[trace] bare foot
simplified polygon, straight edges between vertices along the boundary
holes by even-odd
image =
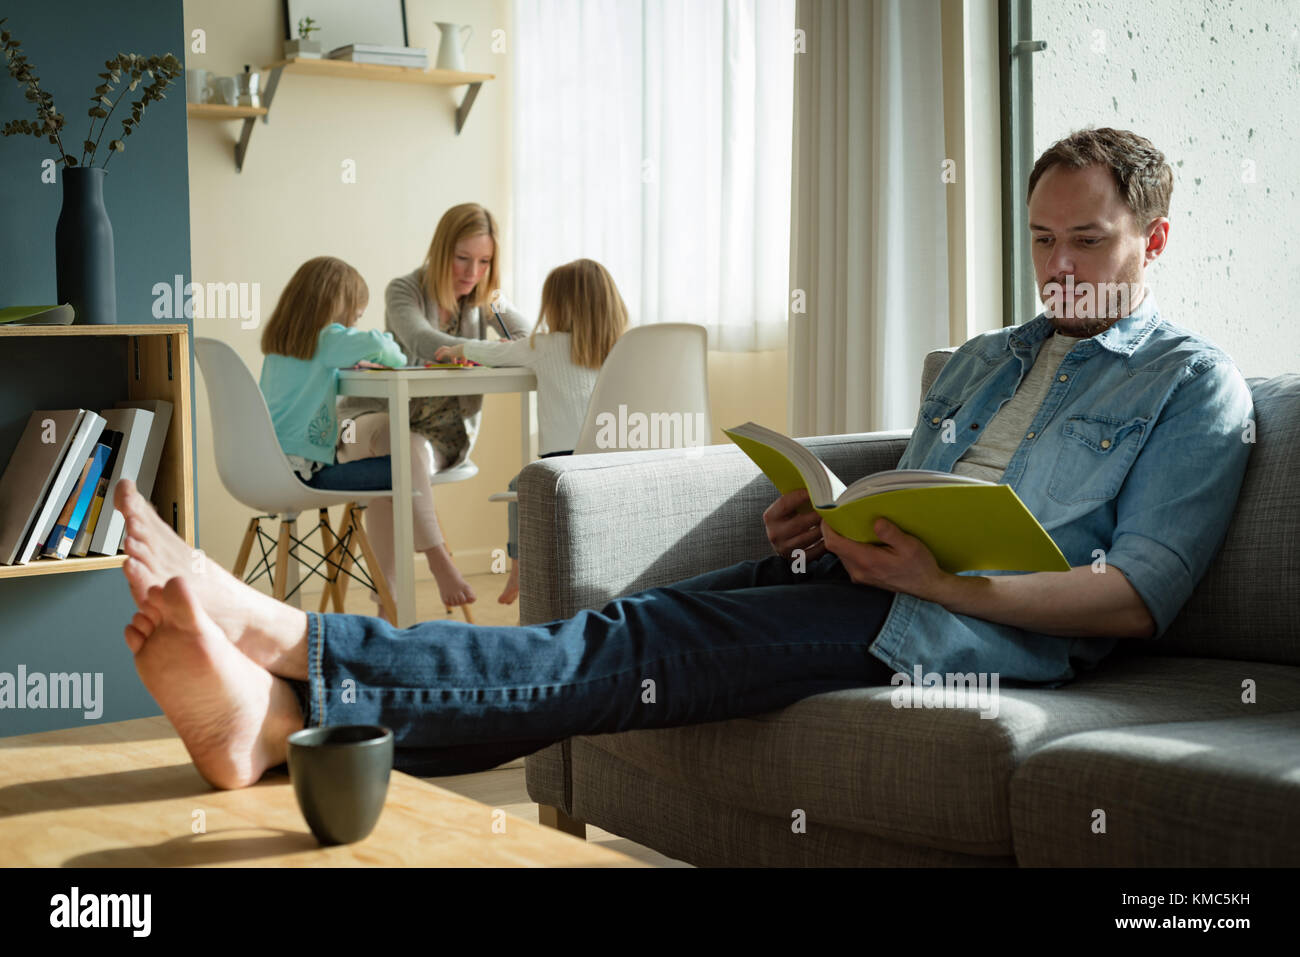
[[[289,685],[260,667],[234,647],[200,605],[196,593],[184,579],[175,576],[162,587],[149,587],[141,607],[143,616],[155,624],[146,636],[132,623],[124,632],[142,681],[178,733],[200,774],[217,789],[244,788],[256,782],[267,768],[283,763],[287,754],[287,735],[305,726],[297,700]]]
[[[475,592],[456,567],[444,545],[440,545],[425,552],[429,567],[437,582],[444,605],[450,607],[473,603],[477,600]]]
[[[507,583],[501,594],[498,598],[498,602],[504,604],[511,604],[517,599],[519,591],[519,566],[517,560],[512,560],[511,569]]]
[[[129,557],[123,567],[133,598],[141,611],[131,623],[146,638],[151,623],[157,624],[145,605],[149,589],[181,576],[209,617],[251,660],[277,675],[305,680],[307,676],[307,614],[246,585],[200,551],[192,548],[168,526],[130,480],[121,480],[115,489],[114,504],[126,518],[127,534],[123,545]]]

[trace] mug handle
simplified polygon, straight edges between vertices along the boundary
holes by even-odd
[[[462,34],[464,38],[461,42],[462,53],[465,49],[467,44],[472,37],[473,30],[472,25],[466,24],[461,27]],[[464,35],[464,31],[469,31],[469,35]]]

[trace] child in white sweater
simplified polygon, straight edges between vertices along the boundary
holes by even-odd
[[[571,454],[576,445],[594,386],[603,362],[628,325],[627,309],[610,274],[601,264],[589,259],[580,259],[552,270],[544,282],[538,321],[529,338],[500,342],[474,341],[438,348],[434,361],[474,361],[489,366],[524,366],[532,369],[538,381],[539,450],[541,457]],[[512,560],[510,578],[498,601],[509,605],[518,596],[518,507],[511,502],[508,511],[509,536],[506,550]],[[508,487],[516,490],[517,474]]]

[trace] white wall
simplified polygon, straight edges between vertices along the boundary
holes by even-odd
[[[1167,319],[1211,338],[1232,355],[1247,377],[1300,371],[1300,329],[1290,300],[1300,278],[1300,240],[1294,229],[1300,201],[1300,5],[1293,0],[1252,0],[1248,3],[1209,2],[1193,5],[1180,0],[1043,0],[1033,5],[1034,38],[1047,41],[1047,50],[1034,55],[1034,155],[1076,128],[1109,126],[1134,130],[1152,140],[1175,170],[1169,247],[1147,276]]]

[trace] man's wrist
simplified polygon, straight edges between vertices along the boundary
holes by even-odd
[[[977,590],[983,588],[989,580],[982,576],[967,576],[944,572],[934,593],[929,599],[955,614],[968,614]]]

